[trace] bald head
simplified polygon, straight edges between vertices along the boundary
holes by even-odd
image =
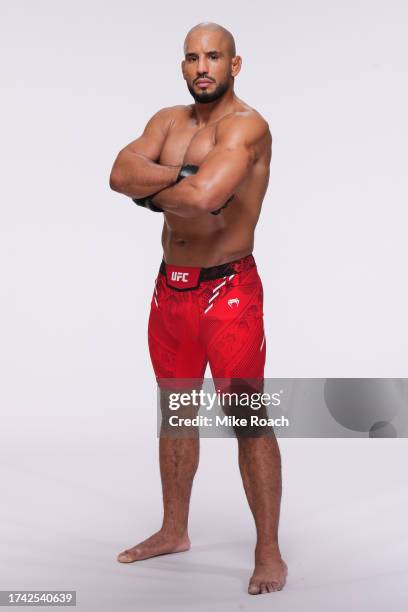
[[[217,33],[221,42],[225,44],[230,57],[234,57],[236,53],[235,41],[233,35],[225,27],[213,22],[202,22],[190,29],[186,36],[184,43],[184,54],[187,54],[189,41],[197,35],[203,34],[204,37],[206,33]]]
[[[216,101],[228,92],[234,91],[234,79],[241,69],[242,58],[236,54],[235,42],[231,33],[220,25],[212,22],[204,22],[196,25],[187,33],[184,43],[184,58],[181,64],[183,77],[191,94],[197,103],[211,103]]]

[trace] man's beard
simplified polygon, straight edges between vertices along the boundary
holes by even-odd
[[[216,87],[214,91],[210,93],[205,91],[198,93],[187,83],[188,88],[195,101],[203,104],[210,103],[215,101],[224,95],[227,90],[230,84],[226,81],[221,83]]]

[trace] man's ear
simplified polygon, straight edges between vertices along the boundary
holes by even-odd
[[[185,61],[186,60],[182,60],[181,65],[182,74],[185,81],[185,79],[186,79],[184,71]]]
[[[231,63],[231,76],[235,77],[240,72],[242,64],[242,57],[237,55],[232,58]]]

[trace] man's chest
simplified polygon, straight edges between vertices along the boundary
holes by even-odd
[[[215,125],[213,124],[200,129],[188,127],[189,126],[170,129],[163,145],[159,162],[164,165],[172,165],[193,164],[199,166],[208,153],[211,151],[215,144]]]

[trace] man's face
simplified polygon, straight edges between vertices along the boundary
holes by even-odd
[[[186,81],[188,89],[196,102],[203,103],[213,102],[223,95],[233,83],[231,68],[231,56],[227,44],[221,33],[199,30],[190,34],[186,42],[185,58],[182,63],[183,76]]]

